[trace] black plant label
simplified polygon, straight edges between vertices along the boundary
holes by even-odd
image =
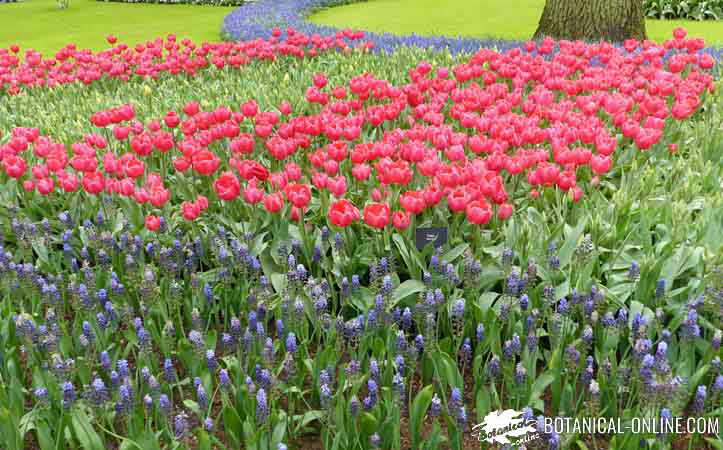
[[[428,244],[432,244],[434,248],[440,247],[446,243],[448,239],[448,229],[445,227],[438,228],[416,228],[416,246],[421,252]]]

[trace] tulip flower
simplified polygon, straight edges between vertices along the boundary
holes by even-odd
[[[420,214],[427,206],[424,197],[423,193],[414,191],[407,191],[400,196],[400,204],[405,210],[411,214],[416,215]]]
[[[282,209],[284,205],[284,200],[282,192],[275,192],[277,193],[268,194],[264,196],[263,200],[264,206],[267,211],[271,213],[278,213]]]
[[[230,201],[235,199],[240,195],[241,189],[238,179],[232,172],[228,171],[221,174],[214,182],[214,188],[218,196],[223,200]]]
[[[254,204],[258,203],[262,201],[264,197],[264,191],[256,187],[255,182],[250,182],[244,190],[243,195],[244,201],[249,204]]]
[[[478,225],[482,225],[486,224],[490,221],[492,217],[492,213],[490,208],[487,204],[477,201],[473,201],[468,203],[465,208],[467,220],[471,223]]]
[[[302,210],[306,208],[309,203],[311,199],[311,192],[308,186],[304,184],[294,184],[286,186],[285,193],[288,201],[295,207]]]
[[[360,218],[360,212],[351,202],[345,199],[342,199],[332,204],[329,210],[329,220],[335,225],[339,227],[346,227]]]
[[[156,216],[152,215],[148,215],[145,219],[145,227],[150,231],[155,231],[159,229],[161,223],[160,219]]]
[[[502,203],[498,208],[497,215],[500,220],[505,220],[509,218],[513,213],[513,207],[511,204],[507,203]]]
[[[200,215],[201,211],[200,207],[196,203],[192,202],[186,202],[181,203],[182,216],[187,220],[192,221],[196,219]]]
[[[371,203],[364,208],[364,222],[368,225],[374,228],[384,228],[390,222],[390,209],[388,204],[384,203]]]
[[[397,211],[392,215],[392,220],[393,226],[397,229],[401,231],[405,230],[409,227],[410,223],[410,216],[408,212],[401,211]]]

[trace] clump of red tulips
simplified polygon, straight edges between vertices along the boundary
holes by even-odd
[[[349,50],[348,44],[331,36],[311,36],[297,31],[283,40],[275,36],[267,40],[261,39],[239,42],[205,42],[197,44],[188,39],[179,40],[173,34],[133,46],[117,42],[117,36],[107,36],[107,42],[113,47],[96,52],[87,49],[78,49],[75,44],[69,44],[51,57],[47,57],[30,48],[23,53],[18,45],[0,49],[0,93],[15,95],[25,90],[35,88],[50,88],[73,83],[91,84],[102,79],[115,79],[126,81],[136,78],[147,78],[156,79],[164,75],[180,75],[195,76],[205,70],[220,70],[226,67],[239,68],[254,60],[273,60],[281,56],[293,56],[300,59],[314,57],[326,51]],[[362,41],[365,34],[359,32],[349,35],[348,40],[359,42],[359,48],[369,48],[372,44]]]
[[[254,100],[204,111],[196,101],[145,124],[137,119],[136,106],[126,105],[94,113],[90,119],[99,131],[82,137],[69,149],[31,128],[15,128],[0,147],[1,166],[7,179],[17,179],[24,189],[46,195],[83,191],[94,196],[103,192],[132,198],[147,210],[146,227],[152,231],[160,227],[157,215],[178,211],[186,220],[195,220],[216,202],[230,215],[234,204],[301,220],[311,209],[339,228],[359,222],[378,229],[392,226],[404,231],[415,218],[434,208],[446,208],[477,226],[511,217],[517,197],[510,187],[519,185],[535,199],[546,189],[561,190],[578,202],[586,190],[582,180],[593,180],[594,185],[613,169],[619,148],[632,145],[644,151],[658,144],[674,123],[691,117],[713,86],[710,58],[698,53],[701,43],[678,35],[663,46],[650,42],[627,42],[622,50],[606,43],[559,42],[560,51],[545,59],[549,41],[502,53],[484,49],[459,66],[434,68],[424,61],[409,69],[409,82],[397,86],[367,73],[352,78],[346,85],[332,85],[324,74],[317,74],[306,92],[305,113],[293,113],[289,101],[267,111]],[[272,42],[210,44],[199,47],[169,39],[129,49],[119,46],[96,55],[65,48],[52,63],[30,56],[21,63],[6,53],[0,55],[6,81],[9,66],[16,82],[25,68],[45,75],[26,83],[31,86],[107,76],[156,75],[163,71],[194,71],[208,64],[242,64],[250,58],[269,58],[286,53],[303,55],[306,42],[295,44]],[[680,50],[666,62],[662,59],[669,47]]]

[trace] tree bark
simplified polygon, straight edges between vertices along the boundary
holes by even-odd
[[[548,36],[558,39],[579,40],[605,40],[615,42],[621,42],[627,39],[643,40],[647,38],[642,0],[547,0],[534,37],[536,39]]]

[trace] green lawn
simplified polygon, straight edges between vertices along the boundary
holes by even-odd
[[[370,0],[369,1],[331,8],[316,13],[309,19],[314,23],[380,32],[391,32],[401,34],[418,34],[479,37],[499,37],[517,39],[528,39],[535,31],[545,0]],[[648,20],[647,25],[649,37],[661,41],[671,36],[674,28],[682,26],[689,30],[690,35],[705,38],[707,42],[714,44],[723,44],[723,22],[668,21]]]
[[[46,55],[51,55],[68,43],[74,43],[80,48],[102,49],[108,46],[104,37],[111,33],[116,34],[120,41],[131,45],[175,32],[179,39],[187,37],[196,41],[219,41],[223,17],[235,8],[223,7],[176,5],[132,4],[89,0],[71,0],[68,9],[59,11],[54,0],[25,0],[19,3],[0,5],[0,47],[7,47],[15,43],[25,49],[32,48]]]

